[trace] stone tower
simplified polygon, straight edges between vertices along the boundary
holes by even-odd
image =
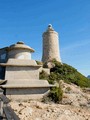
[[[56,60],[61,62],[59,49],[59,45],[58,34],[55,30],[54,32],[54,28],[53,30],[51,23],[50,25],[49,23],[48,28],[46,31],[45,33],[44,31],[42,38],[43,36],[43,50],[42,61],[43,63],[48,62],[53,59],[57,59]]]

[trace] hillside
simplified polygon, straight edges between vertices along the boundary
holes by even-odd
[[[82,89],[78,86],[74,84],[70,84],[64,83],[62,80],[61,86],[63,90],[63,95],[62,104],[56,104],[52,102],[51,101],[46,103],[44,102],[32,100],[24,101],[26,102],[15,101],[11,101],[10,104],[11,106],[19,117],[20,117],[21,120],[90,120],[90,93],[86,93],[82,91]]]
[[[80,73],[74,68],[66,64],[62,64],[54,60],[53,62],[54,66],[50,71],[50,75],[49,75],[43,71],[40,74],[40,78],[43,79],[47,79],[49,82],[50,83],[56,84],[56,87],[52,89],[49,95],[52,95],[50,96],[46,96],[41,100],[31,100],[20,102],[22,101],[11,101],[10,104],[11,106],[19,117],[20,117],[21,120],[90,120],[90,89],[88,90],[85,89],[85,87],[90,87],[89,79],[84,76]],[[58,105],[57,102],[58,100],[60,100]],[[59,84],[60,82],[60,87],[58,86]]]
[[[56,61],[57,60],[53,60],[52,62],[54,65],[54,67],[50,69],[50,75],[49,76],[43,71],[40,75],[40,79],[49,79],[47,80],[51,83],[54,83],[55,81],[58,82],[61,80],[64,80],[64,82],[69,83],[73,83],[81,87],[90,87],[90,80],[79,72],[74,68],[71,66],[64,63],[62,65],[61,63]]]

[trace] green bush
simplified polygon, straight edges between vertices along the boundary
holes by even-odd
[[[59,83],[59,87],[55,86],[57,87],[53,87],[50,89],[50,93],[47,95],[43,97],[42,102],[43,102],[47,103],[52,101],[56,103],[58,103],[62,102],[63,94],[63,90],[62,90],[60,82]]]
[[[43,69],[41,73],[40,71],[39,78],[40,79],[48,80],[48,75]]]
[[[54,84],[55,81],[59,81],[60,80],[60,76],[59,78],[58,73],[51,72],[48,78],[48,80],[50,84]]]
[[[49,96],[49,98],[53,101],[57,103],[62,101],[63,96],[63,92],[61,88],[62,87],[55,87],[51,89]]]
[[[50,76],[49,77],[50,80],[54,80],[58,82],[60,81],[58,80],[62,80],[61,79],[68,83],[73,83],[81,87],[90,87],[90,80],[80,73],[74,68],[71,66],[64,63],[62,65],[59,61],[58,63],[55,59],[52,61],[55,65],[55,67],[51,68],[50,72],[51,72]]]
[[[44,72],[44,71],[40,73],[40,79],[47,79],[49,83],[54,84],[55,80],[56,81],[59,83],[60,80],[64,80],[64,82],[69,83],[73,83],[81,87],[90,87],[90,80],[79,72],[74,68],[71,66],[64,63],[62,65],[59,61],[58,63],[55,59],[51,61],[55,64],[55,67],[51,68],[50,71],[50,75],[46,75],[48,74]]]
[[[42,100],[42,102],[43,102],[47,103],[52,101],[56,103],[58,103],[62,102],[63,95],[63,91],[58,88],[59,87],[56,87],[52,88],[48,96],[44,96]]]
[[[63,96],[63,92],[60,86],[60,80],[64,80],[64,82],[71,84],[69,83],[73,83],[81,87],[90,87],[90,80],[83,75],[74,68],[71,66],[64,63],[62,65],[59,61],[58,63],[55,59],[52,61],[55,65],[55,67],[51,68],[50,71],[50,75],[49,75],[44,71],[43,70],[40,74],[40,79],[44,79],[49,80],[47,81],[51,84],[54,84],[56,80],[57,83],[59,83],[59,87],[57,87],[51,88],[51,89],[49,96],[45,99],[51,100],[55,102],[59,102],[62,101]],[[70,88],[67,88],[68,91],[70,91]]]
[[[70,93],[71,89],[70,87],[67,87],[65,90],[66,93]]]

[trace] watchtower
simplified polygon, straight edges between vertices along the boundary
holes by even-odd
[[[48,28],[46,31],[45,33],[44,31],[42,38],[43,36],[43,50],[42,61],[43,63],[48,62],[54,59],[56,59],[56,60],[61,62],[59,48],[59,39],[58,41],[59,37],[58,39],[58,34],[55,30],[54,32],[54,28],[53,30],[51,23],[50,25],[49,23]]]

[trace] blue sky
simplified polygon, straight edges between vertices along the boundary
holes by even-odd
[[[53,24],[53,28],[59,33],[60,40],[59,38],[60,46],[60,53],[62,61],[74,67],[83,74],[87,76],[90,72],[90,0],[0,0],[0,48],[11,45],[12,44],[17,42],[18,41],[23,41],[28,45],[35,49],[36,52],[32,55],[33,60],[34,59],[41,60],[42,54],[42,33],[46,30],[49,23]]]

